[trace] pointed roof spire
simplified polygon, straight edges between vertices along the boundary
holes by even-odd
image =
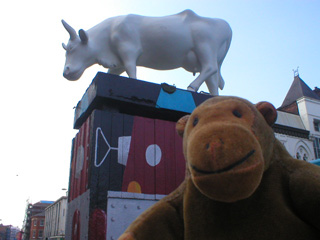
[[[282,104],[280,108],[290,105],[298,99],[304,96],[306,97],[313,98],[319,100],[320,100],[320,97],[313,91],[310,88],[299,76],[298,67],[297,70],[293,70],[294,72],[294,80]]]

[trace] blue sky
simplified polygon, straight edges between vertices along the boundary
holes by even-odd
[[[0,202],[0,223],[21,227],[27,198],[32,203],[42,200],[56,200],[65,193],[61,188],[67,188],[71,147],[71,141],[77,131],[73,129],[73,108],[81,98],[97,71],[107,71],[96,65],[88,69],[78,82],[70,82],[63,78],[62,74],[65,57],[60,43],[67,42],[69,37],[61,23],[62,18],[76,29],[88,29],[106,18],[131,13],[152,16],[161,16],[174,14],[190,8],[201,16],[222,18],[228,21],[233,31],[233,37],[230,49],[222,66],[222,75],[225,81],[225,89],[220,91],[220,95],[233,95],[242,97],[254,102],[269,101],[279,108],[293,80],[293,69],[299,66],[300,77],[312,88],[319,86],[320,48],[320,1],[314,0],[259,0],[200,0],[196,1],[184,0],[171,1],[167,0],[160,1],[140,0],[135,1],[123,0],[116,1],[98,0],[85,1],[65,0],[48,1],[32,0],[28,1],[16,0],[3,3],[0,12],[2,36],[0,42],[2,61],[2,73],[0,98],[2,114],[0,119],[1,155],[0,179],[2,192]],[[185,89],[194,78],[192,74],[182,70],[160,71],[138,68],[138,79],[159,83],[166,82]],[[202,85],[201,90],[207,91],[206,86]]]

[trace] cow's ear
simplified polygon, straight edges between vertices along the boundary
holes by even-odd
[[[277,111],[273,105],[271,103],[267,102],[260,102],[255,105],[258,111],[262,114],[269,126],[272,126],[275,122],[277,118]]]
[[[183,137],[184,132],[186,124],[190,116],[191,115],[188,115],[184,116],[178,120],[178,122],[176,124],[176,130],[179,136]]]
[[[79,36],[81,40],[82,43],[86,44],[88,41],[88,36],[86,32],[84,31],[86,30],[80,29],[79,32]]]
[[[63,43],[62,44],[62,48],[63,46],[64,50],[67,50],[67,46]]]

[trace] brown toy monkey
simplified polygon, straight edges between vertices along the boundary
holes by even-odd
[[[188,170],[185,180],[180,187],[147,210],[134,221],[119,239],[123,240],[172,239],[182,239],[195,240],[199,239],[232,240],[244,239],[265,240],[305,240],[320,239],[320,168],[304,161],[293,159],[274,135],[271,125],[275,122],[277,115],[275,108],[269,103],[263,102],[254,105],[244,99],[233,97],[220,97],[212,97],[195,109],[192,114],[184,117],[179,120],[176,127],[178,132],[183,138],[183,148]]]

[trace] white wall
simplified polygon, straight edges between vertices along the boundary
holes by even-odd
[[[283,144],[289,153],[292,157],[296,158],[298,152],[301,157],[301,160],[303,157],[305,153],[307,157],[307,161],[313,160],[314,158],[313,144],[311,140],[295,137],[277,133],[275,133],[276,138]]]
[[[298,98],[297,102],[300,116],[307,130],[310,131],[311,134],[316,134],[320,136],[320,133],[315,131],[314,128],[313,123],[313,119],[319,119],[320,121],[320,101],[315,99],[305,98],[307,97],[303,97],[299,99]]]
[[[320,120],[320,102],[319,100],[303,97],[297,100],[297,102],[300,116],[307,130],[310,131],[310,137],[313,142],[315,138],[320,138],[320,132],[315,130],[314,125],[314,119],[319,120]]]
[[[54,236],[64,236],[65,234],[65,228],[67,209],[67,199],[66,197],[62,197],[53,204],[46,208],[45,213],[45,225],[44,236],[49,239]]]

